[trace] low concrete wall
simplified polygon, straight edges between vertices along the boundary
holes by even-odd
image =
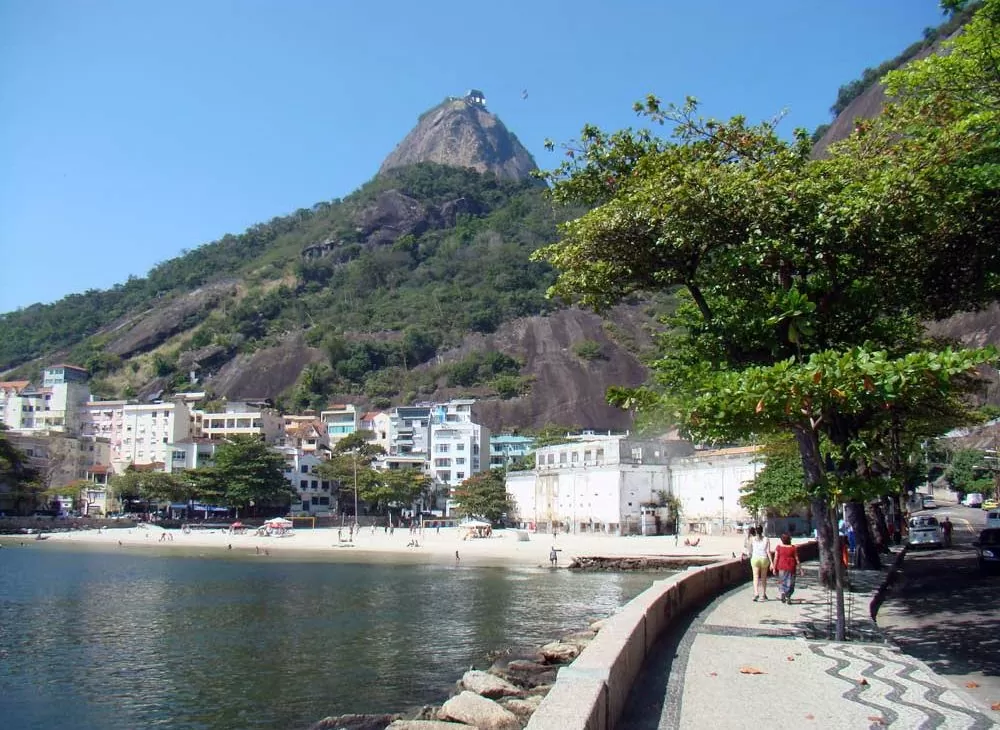
[[[655,583],[608,620],[598,634],[574,662],[559,671],[556,682],[531,717],[526,730],[612,730],[620,717],[629,694],[648,653],[677,616],[704,605],[729,588],[749,580],[750,572],[748,563],[741,559],[732,559],[707,566],[692,568]],[[813,559],[817,553],[816,542],[798,545],[801,560]]]

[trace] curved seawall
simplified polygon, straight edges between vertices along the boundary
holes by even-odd
[[[596,637],[572,664],[560,670],[555,684],[530,719],[526,730],[612,730],[622,713],[627,697],[649,651],[676,618],[706,604],[716,596],[750,578],[748,565],[743,559],[734,559],[691,569],[655,583],[608,620]],[[797,546],[802,560],[815,559],[818,545],[811,541]]]

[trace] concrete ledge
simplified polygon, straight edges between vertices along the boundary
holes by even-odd
[[[566,730],[572,728],[583,730],[608,730],[608,696],[606,682],[602,679],[592,679],[576,676],[563,676],[563,670],[559,674],[557,681],[538,708],[532,715],[525,730]],[[542,713],[542,706],[547,709]]]
[[[656,582],[606,621],[605,626],[572,664],[560,669],[554,686],[531,717],[526,730],[613,730],[622,712],[631,689],[646,657],[659,638],[679,615],[706,604],[723,592],[750,579],[749,563],[742,559],[731,559],[705,566],[692,568]],[[812,559],[819,553],[815,540],[797,546],[802,560]]]

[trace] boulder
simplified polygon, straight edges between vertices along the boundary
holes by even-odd
[[[311,725],[309,730],[384,730],[389,724],[401,719],[402,715],[396,714],[346,714],[344,715],[327,717]]]
[[[590,625],[590,630],[596,633],[600,631],[605,627],[607,623],[607,619],[602,619],[594,621]]]
[[[386,730],[459,730],[474,727],[466,724],[432,720],[396,720],[387,726]]]
[[[550,664],[561,664],[570,662],[578,656],[580,650],[576,645],[560,642],[553,642],[543,646],[541,652],[546,662]]]
[[[550,684],[556,680],[556,669],[551,665],[529,660],[520,659],[508,662],[503,666],[495,665],[488,671],[519,687],[532,688],[542,684]]]
[[[552,683],[538,685],[528,690],[528,697],[538,696],[539,697],[543,697],[549,693],[553,686],[555,680],[553,679]]]
[[[448,700],[439,711],[439,718],[447,720],[454,720],[474,726],[480,730],[520,730],[520,723],[516,715],[496,702],[469,691],[465,691]]]
[[[596,631],[588,630],[571,633],[565,636],[561,640],[563,643],[572,644],[579,647],[581,650],[587,646],[596,636]]]
[[[519,696],[523,693],[520,689],[504,679],[488,672],[479,670],[470,670],[463,675],[461,683],[464,688],[485,697],[493,699],[508,696]]]
[[[538,695],[522,698],[511,698],[504,700],[501,704],[511,712],[523,720],[531,716],[541,703],[543,697]]]

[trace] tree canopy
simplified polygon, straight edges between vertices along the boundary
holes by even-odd
[[[505,474],[503,470],[491,469],[466,478],[455,491],[454,497],[456,504],[455,511],[460,515],[472,517],[480,517],[495,523],[511,511],[512,505],[505,486]]]
[[[694,438],[713,441],[782,433],[795,436],[820,530],[823,573],[831,576],[833,535],[825,511],[831,499],[862,498],[877,455],[871,434],[891,434],[907,417],[953,403],[995,351],[954,349],[925,337],[923,322],[987,304],[998,295],[1000,260],[996,243],[998,220],[993,71],[997,65],[978,68],[975,55],[990,46],[999,0],[990,0],[942,61],[900,70],[889,82],[900,98],[880,119],[862,124],[852,138],[832,148],[828,159],[812,159],[806,132],[797,129],[790,140],[778,136],[775,119],[751,126],[742,116],[725,121],[700,118],[693,98],[680,107],[664,106],[652,95],[635,108],[651,122],[669,127],[668,137],[631,129],[610,133],[586,125],[579,141],[566,146],[566,161],[548,175],[556,201],[585,203],[594,207],[560,227],[560,240],[535,254],[560,270],[551,292],[602,309],[635,292],[678,290],[682,303],[670,318],[650,388],[612,391],[612,402],[678,423]]]

